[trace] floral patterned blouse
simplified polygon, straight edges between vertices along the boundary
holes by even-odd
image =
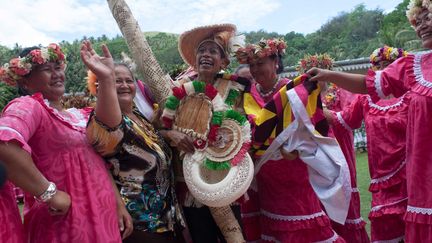
[[[182,221],[177,201],[175,196],[173,171],[171,163],[171,151],[161,136],[139,111],[135,110],[134,113],[139,119],[139,121],[135,121],[124,115],[121,124],[117,127],[112,129],[99,122],[93,112],[90,117],[87,129],[87,135],[90,142],[96,150],[106,159],[127,209],[133,218],[134,226],[134,230],[139,230],[158,233],[174,230],[174,223]]]

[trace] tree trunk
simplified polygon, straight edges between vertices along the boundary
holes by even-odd
[[[145,37],[133,15],[130,9],[124,0],[107,0],[110,9],[125,39],[131,53],[133,60],[136,62],[137,68],[143,77],[143,82],[147,84],[155,98],[155,101],[162,107],[165,100],[171,92],[173,84],[168,74],[165,74],[155,57]]]

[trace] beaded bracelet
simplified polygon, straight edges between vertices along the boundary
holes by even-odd
[[[49,185],[47,189],[40,195],[36,197],[37,196],[34,196],[35,200],[41,203],[45,203],[49,200],[56,194],[57,190],[56,186],[53,182],[49,182]]]

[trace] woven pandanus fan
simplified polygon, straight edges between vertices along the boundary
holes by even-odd
[[[158,63],[146,39],[130,9],[124,0],[107,0],[110,9],[125,39],[133,58],[137,65],[138,70],[143,77],[143,81],[149,86],[156,101],[159,105],[163,105],[165,98],[170,94],[172,86],[172,82],[169,75],[165,74],[161,67]]]

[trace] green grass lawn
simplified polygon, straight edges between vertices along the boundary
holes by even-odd
[[[370,210],[371,194],[368,190],[369,185],[370,181],[370,177],[368,167],[367,156],[367,152],[362,152],[364,153],[357,153],[356,156],[357,162],[356,160],[357,172],[357,185],[360,192],[361,206],[361,214],[364,219],[367,223],[366,228],[370,236],[370,223],[368,217],[369,212]]]

